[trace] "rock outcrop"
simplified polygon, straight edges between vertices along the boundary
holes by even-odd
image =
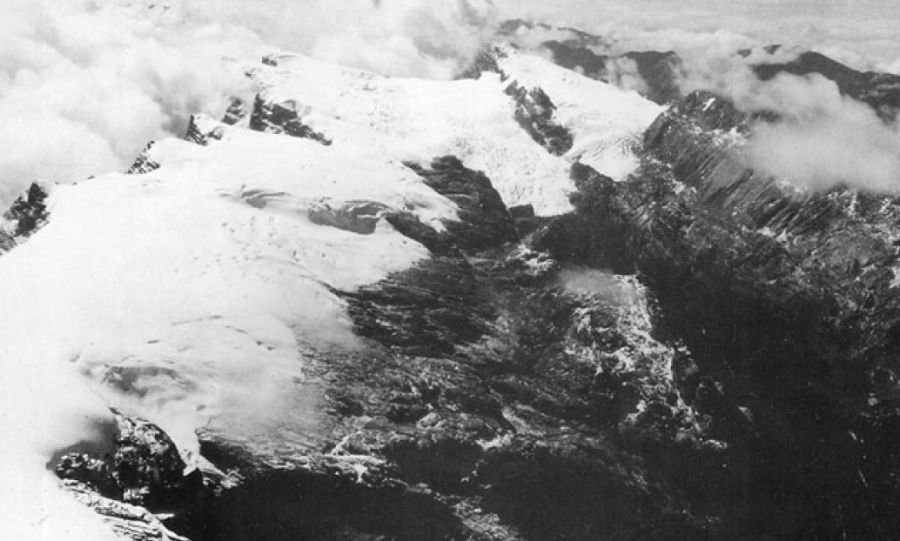
[[[559,156],[563,155],[571,149],[575,140],[567,128],[554,121],[554,113],[556,106],[548,95],[539,87],[529,86],[515,79],[505,72],[498,60],[508,54],[504,49],[499,47],[490,49],[482,53],[461,77],[476,77],[485,72],[498,73],[506,85],[504,91],[514,101],[514,117],[518,124],[539,144],[552,154]]]
[[[17,243],[31,235],[46,223],[49,216],[46,201],[48,195],[46,189],[37,183],[32,183],[24,194],[18,197],[13,203],[3,214],[4,226],[0,231],[0,252],[11,250]]]
[[[112,444],[114,453],[96,457],[89,453],[73,452],[62,455],[55,465],[55,472],[63,481],[63,486],[81,502],[102,516],[114,531],[126,539],[137,541],[159,540],[183,541],[187,539],[168,529],[183,527],[185,518],[202,510],[216,489],[227,483],[214,475],[205,475],[198,468],[186,473],[187,466],[169,436],[157,426],[142,419],[125,415],[112,409],[117,434]],[[166,525],[165,521],[172,521],[175,525]]]
[[[158,517],[149,512],[145,508],[102,496],[95,491],[93,487],[73,480],[64,480],[63,487],[78,501],[102,516],[113,532],[125,540],[134,541],[192,541],[187,538],[177,534],[168,529]]]
[[[298,112],[298,103],[291,101],[286,101],[278,103],[270,103],[257,96],[250,119],[250,129],[270,133],[284,133],[291,136],[310,139],[327,146],[331,144],[330,138],[326,135],[317,131],[305,123]]]

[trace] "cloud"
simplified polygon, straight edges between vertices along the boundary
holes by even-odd
[[[782,116],[778,123],[755,123],[746,149],[751,165],[807,188],[826,189],[841,184],[878,191],[896,191],[900,186],[900,130],[896,124],[882,122],[868,106],[841,95],[835,84],[819,76],[801,77],[784,74],[769,82],[760,82],[750,68],[752,64],[790,61],[803,51],[813,49],[859,70],[881,70],[900,73],[900,38],[895,31],[900,22],[900,12],[893,1],[885,0],[750,0],[742,3],[687,0],[675,3],[658,0],[607,0],[600,5],[590,0],[562,0],[552,3],[532,1],[495,0],[500,13],[574,26],[602,36],[604,42],[592,48],[599,54],[620,54],[631,51],[676,51],[682,60],[675,76],[683,94],[698,89],[709,90],[733,100],[742,111],[771,110]],[[627,69],[611,71],[610,81],[623,87],[641,89],[634,72]],[[771,56],[761,52],[761,47],[773,43],[787,45]],[[735,52],[748,48],[755,50],[751,57],[743,58]],[[540,30],[534,39],[560,39]]]
[[[347,0],[340,3],[326,0],[266,0],[251,2],[243,0],[169,0],[180,19],[198,22],[238,24],[261,36],[272,45],[387,75],[438,78],[451,78],[476,55],[484,44],[492,37],[497,15],[490,0],[448,0],[440,2],[421,0]]]
[[[751,127],[746,153],[752,166],[803,188],[820,190],[842,185],[879,192],[893,192],[900,189],[900,130],[896,122],[883,121],[870,106],[841,93],[836,83],[818,74],[803,76],[782,73],[768,81],[760,81],[749,67],[753,63],[786,61],[796,55],[799,49],[790,48],[770,57],[757,54],[743,58],[723,48],[709,47],[705,55],[701,49],[693,49],[680,69],[679,82],[681,90],[686,93],[698,89],[710,90],[731,100],[744,112],[774,111],[779,118],[776,122],[757,121]]]
[[[0,136],[4,151],[0,157],[0,200],[7,201],[36,177],[59,181],[76,181],[88,175],[123,168],[148,140],[184,130],[189,115],[202,109],[216,114],[223,110],[230,95],[242,92],[246,86],[238,66],[222,58],[262,48],[258,38],[238,28],[169,24],[144,9],[71,0],[51,4],[12,1],[0,7],[0,115],[6,125]]]
[[[6,125],[0,136],[0,204],[6,204],[36,178],[67,182],[126,167],[148,140],[183,132],[190,114],[202,112],[217,116],[223,112],[231,96],[250,94],[243,67],[276,48],[293,50],[389,75],[446,78],[455,74],[475,56],[492,33],[496,15],[488,0],[455,0],[438,3],[415,0],[350,0],[346,2],[275,0],[161,0],[157,2],[117,0],[62,0],[54,3],[17,0],[0,2],[0,116]]]
[[[645,94],[648,90],[648,86],[640,74],[637,62],[631,58],[625,57],[615,57],[606,62],[605,69],[604,78],[612,84],[627,90],[633,90],[639,93]]]
[[[841,184],[881,192],[896,191],[900,185],[900,129],[897,124],[884,122],[866,105],[840,94],[835,83],[818,75],[802,77],[782,74],[770,82],[759,86],[758,91],[743,97],[744,107],[773,110],[783,117],[776,123],[759,123],[754,126],[746,151],[755,167],[804,187],[816,189],[826,189]]]

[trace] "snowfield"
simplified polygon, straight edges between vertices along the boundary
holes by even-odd
[[[554,120],[569,130],[574,138],[574,146],[564,157],[569,161],[579,161],[618,181],[625,180],[639,164],[632,148],[639,143],[644,131],[656,118],[664,108],[632,91],[625,91],[617,87],[594,80],[568,69],[556,65],[534,55],[518,54],[505,47],[498,61],[499,67],[508,78],[527,88],[540,87],[550,96],[557,108],[554,115]]]
[[[240,125],[228,127],[200,118],[205,128],[214,126],[220,139],[203,146],[175,139],[160,141],[148,152],[160,169],[140,175],[111,174],[51,189],[49,223],[21,246],[0,257],[0,371],[0,414],[4,437],[0,450],[0,510],[0,539],[94,541],[114,538],[98,516],[63,492],[51,468],[54,457],[80,443],[104,444],[103,427],[111,422],[110,405],[158,424],[174,438],[188,464],[196,464],[198,427],[247,439],[272,427],[300,431],[314,423],[315,396],[296,398],[304,377],[304,356],[324,348],[358,346],[343,304],[329,289],[351,290],[375,282],[426,257],[427,250],[380,220],[371,234],[361,234],[310,221],[310,209],[372,200],[390,209],[410,211],[435,229],[456,216],[456,206],[426,186],[402,161],[428,162],[437,155],[456,154],[469,168],[485,170],[508,205],[531,203],[545,216],[569,210],[569,163],[578,158],[620,179],[635,165],[628,146],[660,109],[648,101],[533,58],[511,57],[505,65],[512,77],[538,82],[557,103],[559,120],[575,134],[575,146],[568,156],[556,157],[542,150],[513,119],[511,102],[499,74],[451,82],[386,78],[296,55],[278,55],[277,66],[260,66],[251,73],[265,101],[291,102],[303,121],[333,140],[331,147],[303,139],[253,132]]]

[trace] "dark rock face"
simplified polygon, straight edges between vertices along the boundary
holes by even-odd
[[[119,429],[119,437],[116,443],[116,450],[110,469],[117,486],[122,489],[124,502],[146,505],[153,507],[167,503],[176,498],[188,482],[183,473],[186,466],[173,442],[159,427],[141,419],[131,418],[114,411]]]
[[[603,275],[603,285],[570,291],[556,279],[560,264],[528,249],[510,249],[511,219],[502,204],[476,204],[469,195],[461,201],[460,225],[445,232],[431,259],[375,285],[343,294],[359,333],[377,344],[365,359],[339,356],[323,361],[333,412],[346,419],[372,418],[339,446],[342,453],[377,457],[390,467],[381,474],[404,487],[421,487],[450,520],[439,529],[395,530],[389,538],[418,539],[426,532],[440,539],[595,539],[640,534],[694,537],[703,531],[703,518],[690,515],[674,484],[679,481],[662,467],[648,469],[641,456],[645,452],[677,455],[668,461],[702,459],[712,467],[719,459],[715,444],[705,443],[691,410],[680,403],[670,370],[677,350],[647,336],[652,330],[641,286],[631,279]],[[483,201],[495,200],[484,177],[463,168],[455,158],[435,160],[430,170],[415,167],[432,187],[443,194],[480,194]],[[475,227],[495,234],[472,243],[469,231]],[[413,239],[425,236],[420,229],[411,228]]]
[[[434,255],[411,269],[393,275],[383,282],[342,294],[350,303],[349,310],[361,335],[423,355],[450,353],[460,344],[471,343],[484,335],[493,310],[486,304],[478,276],[464,253],[496,249],[516,239],[516,232],[511,218],[499,195],[484,174],[465,168],[457,158],[450,156],[434,160],[429,169],[413,163],[406,164],[423,178],[428,186],[455,202],[459,208],[459,220],[446,222],[446,233],[438,233],[412,217],[396,214],[387,219],[399,231],[429,248]]]
[[[48,215],[46,203],[47,193],[38,183],[32,183],[26,193],[16,199],[16,200],[4,214],[5,220],[15,223],[13,237],[26,237],[32,234],[46,222]]]
[[[452,352],[457,345],[477,340],[484,334],[487,320],[491,312],[490,307],[484,304],[477,278],[470,265],[458,253],[454,255],[435,256],[418,264],[412,269],[398,273],[377,284],[343,294],[349,303],[349,312],[354,321],[357,333],[420,355],[435,355]]]
[[[888,539],[900,528],[892,511],[898,502],[896,443],[887,428],[897,422],[897,401],[890,389],[895,382],[900,306],[894,271],[898,257],[896,234],[900,205],[894,198],[841,189],[823,193],[804,193],[748,169],[728,132],[741,133],[747,120],[726,102],[707,94],[695,94],[662,115],[647,132],[644,166],[633,182],[619,184],[577,165],[572,172],[579,189],[575,213],[549,226],[553,234],[537,243],[559,259],[613,269],[637,269],[658,300],[659,329],[663,336],[685,343],[691,359],[673,364],[683,397],[705,420],[706,434],[728,445],[720,457],[726,470],[710,468],[701,461],[688,467],[707,484],[693,499],[695,513],[709,512],[722,527],[710,530],[727,538],[857,538]]]
[[[223,135],[222,127],[215,126],[211,129],[205,130],[201,127],[199,115],[192,115],[189,122],[184,138],[186,140],[203,146],[207,145],[210,139],[221,139]]]
[[[555,123],[553,117],[556,106],[541,88],[526,88],[512,81],[505,91],[514,99],[516,106],[514,117],[519,124],[532,138],[536,142],[542,145],[553,155],[563,155],[571,149],[574,141],[573,137],[564,126]]]
[[[80,482],[101,495],[112,497],[121,496],[121,491],[116,483],[108,463],[100,458],[93,457],[86,453],[70,453],[61,457],[55,468],[56,474],[62,479],[68,479]]]
[[[481,250],[499,246],[517,239],[514,226],[509,213],[500,196],[484,173],[467,169],[458,159],[452,156],[435,159],[428,169],[413,163],[406,164],[421,176],[429,187],[454,202],[459,207],[459,220],[447,223],[447,227],[455,242],[464,250]]]
[[[895,120],[900,106],[900,76],[886,73],[858,71],[814,51],[806,51],[793,60],[785,63],[763,64],[756,65],[753,69],[759,78],[764,81],[772,79],[780,73],[799,75],[819,74],[836,83],[841,93],[868,104],[885,120]],[[775,52],[770,47],[769,52]]]
[[[310,139],[327,146],[331,144],[331,140],[324,134],[316,131],[302,121],[297,110],[298,105],[292,101],[280,103],[270,103],[257,96],[250,119],[250,128],[257,131],[272,133],[284,133],[291,136]]]
[[[127,503],[157,508],[172,504],[185,492],[185,488],[191,481],[183,475],[186,466],[173,442],[159,427],[142,419],[130,418],[113,409],[119,434],[114,442],[115,450],[113,456],[97,457],[82,453],[71,453],[63,456],[55,467],[56,473],[62,478],[80,482],[94,488],[103,496],[120,499]]]
[[[10,207],[4,212],[3,217],[7,222],[6,230],[0,229],[0,253],[11,250],[20,242],[25,239],[46,224],[49,215],[46,204],[47,192],[38,183],[32,183],[27,191],[16,199]]]

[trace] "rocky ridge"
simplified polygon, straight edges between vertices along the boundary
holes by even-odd
[[[660,301],[661,326],[684,343],[691,353],[690,371],[681,375],[685,400],[711,419],[709,435],[728,443],[727,463],[735,478],[720,476],[721,501],[728,501],[729,485],[741,485],[744,494],[731,501],[738,512],[725,520],[736,537],[810,538],[883,536],[896,529],[887,510],[895,496],[892,448],[883,430],[898,410],[885,391],[893,379],[894,339],[897,323],[897,198],[841,188],[822,193],[806,192],[748,168],[741,156],[741,132],[749,120],[724,99],[696,92],[662,115],[646,133],[644,167],[631,183],[616,184],[588,170],[576,171],[580,190],[575,215],[561,218],[560,229],[540,245],[560,257],[582,263],[637,270]],[[557,240],[584,231],[564,244]]]

